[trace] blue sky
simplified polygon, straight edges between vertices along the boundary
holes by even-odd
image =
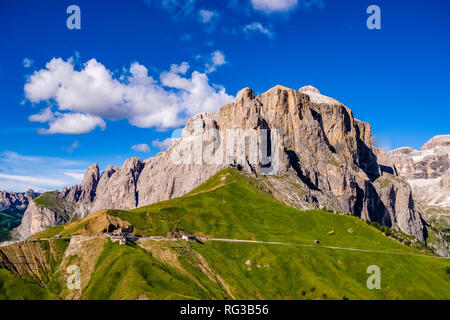
[[[297,89],[305,85],[313,85],[323,93],[340,101],[352,109],[356,117],[371,124],[377,144],[387,149],[408,145],[417,148],[436,134],[449,134],[450,104],[450,22],[448,15],[450,4],[447,0],[370,0],[257,0],[203,1],[199,0],[71,1],[56,0],[38,1],[5,0],[0,2],[0,104],[2,119],[0,130],[0,190],[22,191],[30,187],[41,191],[78,183],[88,165],[96,161],[103,170],[109,164],[121,166],[125,159],[134,156],[149,158],[165,148],[173,131],[182,126],[186,119],[197,112],[217,110],[222,104],[232,100],[239,89],[249,86],[258,94],[278,84]],[[381,30],[368,30],[366,8],[373,3],[381,7]],[[81,8],[81,30],[68,30],[66,9],[73,3]]]

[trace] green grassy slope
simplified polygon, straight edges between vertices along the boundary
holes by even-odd
[[[58,290],[61,286],[60,280],[53,277],[58,271],[69,243],[69,240],[64,239],[39,242],[28,242],[4,247],[0,247],[0,299],[24,300],[37,299],[56,299]],[[13,273],[20,273],[20,277]],[[11,263],[18,263],[12,266]]]
[[[225,291],[216,283],[207,278],[190,259],[184,243],[174,244],[178,249],[186,251],[180,257],[186,263],[186,268],[178,269],[167,262],[163,262],[150,254],[140,247],[135,245],[123,246],[109,242],[99,259],[88,286],[82,294],[82,299],[178,299],[224,299],[229,297]],[[183,271],[187,269],[194,271],[189,274]],[[174,245],[166,243],[164,247]]]
[[[322,248],[307,248],[262,244],[208,242],[204,244],[177,242],[172,243],[147,240],[146,246],[158,246],[166,250],[165,255],[160,255],[150,250],[148,254],[139,247],[110,244],[99,260],[90,282],[82,295],[82,299],[198,299],[338,299],[450,299],[450,262],[430,257],[345,251]],[[368,276],[366,268],[371,265],[378,265],[381,270],[381,290],[368,290],[366,283]]]
[[[53,293],[32,282],[28,281],[22,279],[17,277],[7,270],[0,268],[0,300],[46,300],[55,299],[56,297]]]
[[[264,192],[254,187],[255,181],[233,170],[224,170],[185,196],[133,210],[105,210],[66,225],[49,229],[35,236],[39,238],[51,237],[59,233],[64,235],[85,234],[88,226],[102,221],[102,215],[111,215],[135,225],[137,235],[169,235],[182,230],[201,236],[235,239],[269,241],[297,244],[313,245],[309,247],[286,245],[217,242],[207,241],[203,244],[180,241],[157,241],[146,239],[123,246],[108,241],[99,254],[83,264],[93,266],[85,285],[79,295],[72,295],[61,288],[65,274],[64,267],[73,261],[63,261],[50,282],[49,291],[60,298],[103,299],[351,299],[450,299],[450,261],[410,247],[388,237],[372,226],[354,217],[334,214],[319,210],[300,211],[276,201]],[[369,290],[366,285],[368,268],[371,264],[381,267],[381,290]],[[374,251],[364,252],[325,248],[325,246],[352,248]],[[0,278],[0,287],[8,284]],[[312,244],[316,239],[321,241],[319,245]],[[90,258],[85,252],[84,259]]]
[[[219,271],[224,279],[230,285],[237,299],[345,299],[450,299],[450,261],[433,258],[404,255],[393,255],[381,253],[356,252],[319,248],[300,248],[285,246],[209,242],[203,245],[195,244],[193,248],[206,258],[211,267]],[[371,265],[376,265],[380,267],[381,273],[381,290],[368,290],[366,283],[368,276],[367,267]]]

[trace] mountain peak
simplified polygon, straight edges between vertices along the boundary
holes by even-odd
[[[286,90],[291,91],[295,90],[288,87],[281,85],[277,84],[279,85],[277,85],[273,87],[266,91],[268,92],[274,90]]]
[[[310,85],[306,85],[308,86],[304,86],[299,89],[299,92],[304,93],[313,93],[320,94],[320,91],[316,88]]]
[[[255,96],[254,92],[251,88],[247,87],[242,89],[237,93],[235,102],[237,103],[241,102],[240,101],[253,100]]]
[[[428,150],[437,147],[450,147],[450,135],[437,135],[424,144],[421,150]]]

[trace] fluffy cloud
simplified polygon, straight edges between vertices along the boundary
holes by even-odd
[[[158,148],[162,150],[165,150],[172,144],[173,140],[172,138],[167,138],[162,141],[161,141],[158,139],[152,141],[152,146]]]
[[[32,115],[28,117],[29,121],[33,122],[37,122],[44,123],[54,120],[54,115],[50,107],[48,107],[40,112],[40,113]]]
[[[138,152],[149,153],[150,151],[150,147],[146,144],[136,144],[138,145],[134,145],[130,148],[133,150]]]
[[[267,28],[262,25],[262,24],[258,22],[254,22],[245,26],[243,29],[244,33],[248,34],[251,32],[259,32],[271,38],[273,37],[273,33]]]
[[[199,10],[199,21],[202,23],[208,23],[212,21],[217,15],[217,14],[215,11],[211,10],[210,10],[203,9]]]
[[[43,129],[39,132],[50,134],[57,133],[76,134],[87,133],[98,127],[104,129],[106,125],[104,119],[113,120],[127,119],[132,125],[143,128],[155,127],[159,129],[166,129],[179,126],[196,113],[208,111],[215,111],[221,106],[232,101],[233,97],[227,94],[224,88],[209,83],[206,73],[194,71],[188,77],[189,64],[185,62],[179,65],[172,65],[169,71],[163,72],[157,80],[150,76],[146,67],[136,62],[132,64],[124,73],[117,78],[102,64],[94,59],[88,60],[80,70],[76,70],[71,59],[65,61],[60,58],[54,58],[42,69],[35,72],[28,79],[24,89],[26,97],[31,102],[36,103],[54,101],[58,110],[54,114],[50,108],[44,109],[41,113],[30,116],[29,121],[49,122],[49,129]],[[211,63],[207,65],[207,72],[212,72],[219,66],[226,63],[224,54],[218,50],[211,54]]]
[[[42,134],[53,134],[57,133],[68,134],[82,134],[90,132],[96,128],[99,127],[104,130],[106,126],[105,122],[99,117],[88,114],[76,113],[56,113],[57,117],[49,122],[50,128],[48,129],[40,129],[38,132]]]

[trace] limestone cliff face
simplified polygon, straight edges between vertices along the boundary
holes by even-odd
[[[409,185],[394,174],[394,168],[385,164],[380,166],[376,157],[381,151],[373,147],[370,125],[354,118],[352,111],[338,101],[320,94],[318,90],[309,86],[296,90],[277,86],[256,97],[251,89],[245,88],[238,93],[235,102],[225,105],[217,113],[201,113],[187,122],[181,138],[175,140],[166,152],[160,153],[153,158],[142,161],[137,158],[128,159],[121,168],[109,166],[100,176],[97,164],[90,167],[82,184],[59,192],[58,196],[77,205],[72,216],[82,217],[97,210],[108,208],[118,208],[129,209],[180,196],[193,189],[221,169],[229,166],[244,170],[261,180],[272,194],[281,201],[302,209],[313,208],[323,208],[352,214],[361,218],[397,228],[424,241],[422,221],[414,206]],[[33,213],[34,207],[27,211],[25,219],[38,219],[39,213]]]
[[[450,193],[448,188],[449,184],[450,168],[450,135],[440,136],[435,137],[429,141],[419,150],[415,150],[409,147],[399,148],[388,153],[388,156],[398,172],[400,176],[405,177],[410,183],[413,189],[414,196],[418,202],[428,206],[433,206],[450,209]]]
[[[399,175],[405,178],[412,187],[413,197],[424,218],[429,226],[429,232],[435,233],[433,237],[435,240],[432,244],[438,251],[440,255],[450,256],[450,242],[445,239],[450,239],[450,135],[440,135],[429,140],[419,151],[409,147],[400,148],[387,153],[387,157]]]
[[[26,239],[32,235],[46,229],[56,225],[64,224],[70,221],[70,217],[73,213],[76,205],[71,205],[67,213],[63,213],[58,209],[50,209],[46,207],[41,206],[37,204],[33,201],[31,201],[28,206],[22,219],[21,225],[17,227],[14,231],[14,238],[19,239]]]

